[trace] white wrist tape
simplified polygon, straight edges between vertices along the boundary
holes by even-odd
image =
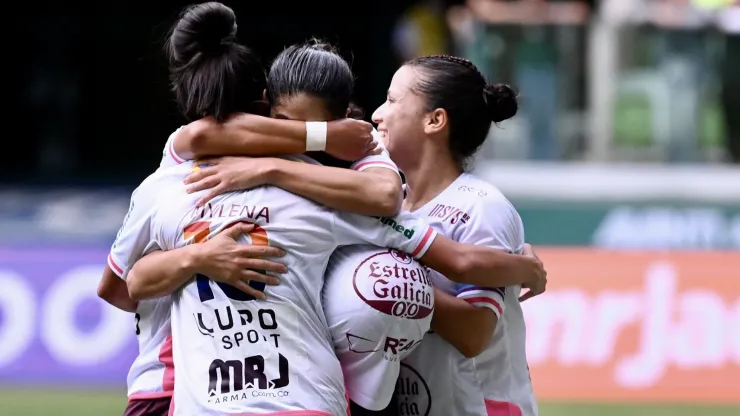
[[[323,151],[326,149],[327,133],[327,122],[306,122],[306,151]]]

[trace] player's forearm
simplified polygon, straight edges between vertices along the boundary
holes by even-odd
[[[107,265],[97,289],[98,296],[113,306],[126,312],[135,312],[138,302],[132,300],[129,295],[126,282],[119,278]]]
[[[401,200],[401,184],[398,175],[393,171],[385,168],[371,169],[361,172],[345,169],[295,162],[279,159],[275,159],[270,165],[267,175],[268,183],[317,202],[333,209],[365,215],[378,216],[394,216],[400,208]]]
[[[156,251],[145,256],[136,263],[129,273],[126,280],[129,296],[136,301],[156,298],[169,295],[182,286],[197,273],[199,248],[196,244],[169,251]]]
[[[533,272],[538,266],[538,260],[531,257],[508,253],[487,247],[465,244],[460,256],[459,272],[461,276],[465,276],[465,283],[478,286],[493,287],[501,287],[526,284],[533,277]]]
[[[535,260],[525,256],[515,255],[487,247],[455,242],[446,236],[438,235],[421,260],[423,264],[437,271],[453,281],[460,283],[486,287],[500,287],[523,284],[530,277]]]
[[[427,252],[421,260],[423,264],[439,272],[455,282],[486,287],[502,287],[514,285],[524,285],[532,276],[532,272],[536,267],[537,260],[526,256],[511,254],[487,247],[458,243],[444,236],[438,236],[432,244]]]
[[[193,157],[228,155],[241,155],[258,156],[280,154],[295,154],[304,153],[306,149],[306,124],[302,121],[269,118],[251,114],[240,114],[232,117],[222,123],[218,123],[210,119],[202,119],[188,125],[183,135],[183,139],[176,143],[176,151],[184,157],[188,158],[188,149]]]
[[[461,299],[450,295],[438,289],[435,289],[435,300],[434,313],[431,325],[431,329],[437,333],[465,356],[469,358],[475,357],[483,351],[489,343],[497,322],[496,316],[491,310],[484,308],[478,308]]]

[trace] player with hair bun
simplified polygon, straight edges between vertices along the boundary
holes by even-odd
[[[466,164],[485,141],[492,123],[498,123],[514,116],[518,109],[515,93],[505,84],[489,84],[473,64],[465,59],[451,56],[427,56],[408,61],[395,73],[388,91],[386,102],[377,109],[372,117],[393,159],[404,172],[407,186],[403,208],[428,220],[438,232],[459,242],[486,246],[512,253],[523,253],[526,248],[522,221],[514,207],[494,186],[466,171]],[[456,283],[436,271],[430,271],[430,277],[435,287],[435,310],[431,324],[432,331],[403,363],[397,391],[399,412],[407,415],[410,409],[431,416],[494,415],[536,415],[537,411],[525,354],[525,325],[520,303],[520,285],[473,285]],[[407,388],[415,382],[417,389]]]

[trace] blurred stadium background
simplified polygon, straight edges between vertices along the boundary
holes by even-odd
[[[370,112],[383,101],[390,78],[400,61],[419,55],[451,52],[472,59],[492,81],[508,82],[520,89],[522,112],[493,130],[477,161],[477,172],[499,186],[520,209],[530,242],[537,246],[550,271],[549,292],[526,303],[529,360],[542,415],[740,415],[740,165],[740,0],[532,0],[384,1],[339,5],[318,1],[274,11],[252,2],[225,1],[238,13],[240,40],[260,51],[267,63],[283,46],[316,35],[340,44],[358,74],[357,101]],[[0,170],[0,415],[120,415],[125,404],[125,375],[136,353],[132,317],[102,304],[94,293],[110,244],[126,212],[130,191],[155,168],[166,137],[182,123],[168,95],[165,66],[160,49],[163,35],[184,4],[127,0],[83,5],[68,2],[15,4],[22,9],[12,20],[5,56],[13,59],[4,85],[13,114],[5,120],[7,157]]]

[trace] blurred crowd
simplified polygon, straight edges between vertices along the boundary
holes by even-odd
[[[740,78],[736,74],[740,68],[740,0],[468,0],[452,6],[440,0],[425,0],[408,9],[396,28],[396,48],[402,60],[422,54],[454,53],[472,60],[493,81],[510,83],[520,91],[522,115],[502,128],[492,132],[497,140],[490,140],[484,153],[487,157],[515,159],[686,162],[740,162],[740,120],[730,116],[740,110]]]

